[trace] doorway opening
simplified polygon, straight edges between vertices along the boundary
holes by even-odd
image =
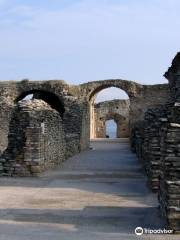
[[[106,138],[117,138],[117,124],[114,120],[114,119],[110,120],[107,120],[105,123],[106,134]]]
[[[109,86],[108,87],[95,91],[94,95],[90,98],[90,139],[103,138],[125,138],[129,137],[129,120],[130,102],[129,97],[126,92],[117,87]]]

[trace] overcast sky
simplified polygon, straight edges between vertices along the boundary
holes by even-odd
[[[162,75],[171,64],[172,59],[180,48],[180,0],[67,0],[0,0],[0,80],[20,80],[26,78],[34,80],[43,79],[63,79],[69,83],[76,84],[88,81],[112,78],[118,78],[132,80],[145,84],[165,83],[167,82]]]

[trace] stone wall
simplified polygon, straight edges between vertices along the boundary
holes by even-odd
[[[149,106],[154,106],[154,104],[163,104],[168,97],[168,88],[166,84],[158,85],[153,85],[151,86],[138,84],[132,81],[128,81],[119,79],[109,80],[98,81],[77,85],[70,85],[62,80],[40,81],[31,81],[27,80],[17,81],[0,81],[0,131],[1,135],[0,142],[0,149],[2,153],[6,149],[8,142],[9,125],[11,117],[12,110],[15,104],[29,94],[34,94],[35,98],[39,98],[47,102],[52,106],[54,105],[55,109],[60,108],[62,114],[64,125],[64,129],[68,140],[72,134],[76,136],[77,141],[75,141],[77,145],[76,149],[82,150],[88,148],[89,144],[90,126],[90,98],[99,91],[105,88],[114,86],[120,88],[125,91],[129,96],[131,104],[130,107],[130,127],[136,122],[144,117],[144,113]]]
[[[162,215],[166,218],[168,227],[173,228],[176,232],[180,232],[180,100],[179,96],[180,92],[180,53],[178,53],[172,63],[172,65],[165,74],[169,81],[169,85],[171,94],[166,104],[149,110],[146,112],[144,120],[136,123],[132,130],[131,139],[132,148],[137,154],[139,158],[142,162],[152,189],[158,191],[158,198]]]
[[[163,216],[166,218],[168,227],[175,230],[176,232],[180,231],[180,162],[179,164],[180,156],[180,109],[174,106],[174,107],[168,105],[166,106],[162,106],[158,108],[148,110],[145,116],[145,120],[137,124],[133,130],[132,139],[132,147],[138,156],[143,166],[148,178],[148,182],[152,190],[158,191],[158,196],[160,204],[160,208]],[[178,113],[178,118],[173,116],[175,116],[174,112]]]
[[[75,139],[78,139],[77,148],[82,149],[87,148],[89,142],[89,138],[88,134],[83,134],[84,139],[83,144],[79,143],[82,135],[81,132],[84,119],[83,118],[85,110],[87,112],[86,102],[83,97],[81,98],[80,90],[79,86],[74,86],[66,84],[63,80],[54,81],[56,80],[48,81],[34,81],[24,80],[22,81],[6,81],[4,82],[0,81],[0,131],[1,135],[0,142],[0,149],[2,153],[7,147],[8,143],[8,139],[9,125],[13,108],[17,102],[25,97],[30,94],[34,94],[35,98],[44,100],[46,102],[54,109],[61,112],[61,116],[64,121],[64,130],[66,133],[68,140],[68,135],[71,134],[77,135]]]
[[[95,114],[95,138],[105,138],[106,136],[106,121],[112,119],[116,122],[117,126],[117,137],[120,138],[124,138],[129,137],[129,116],[130,104],[129,100],[114,100],[110,101],[107,101],[96,104],[95,104],[94,108]]]
[[[114,87],[119,88],[122,90],[124,90],[129,97],[130,103],[130,128],[134,126],[135,123],[141,120],[143,120],[146,110],[151,107],[151,108],[156,106],[159,105],[165,104],[168,100],[170,96],[168,84],[143,85],[139,84],[135,82],[126,80],[118,79],[110,79],[108,80],[104,80],[85,83],[80,85],[82,93],[82,96],[86,96],[87,100],[91,102],[92,101],[93,101],[94,96],[102,90],[110,87]]]
[[[180,232],[180,53],[178,53],[174,59],[171,66],[165,74],[165,77],[169,80],[169,84],[171,93],[171,100],[168,113],[168,122],[163,126],[162,151],[160,183],[159,194],[159,199],[162,213],[166,218],[169,226],[179,232]]]
[[[180,232],[180,161],[179,163],[180,157],[180,124],[174,123],[168,123],[163,126],[162,132],[163,130],[163,135],[161,140],[162,144],[161,153],[161,161],[160,182],[159,193],[158,193],[161,211],[162,215],[166,217],[169,227],[175,230]]]
[[[35,174],[60,164],[65,158],[66,150],[66,146],[65,137],[62,120],[59,113],[51,108],[48,104],[41,100],[34,100],[30,101],[23,101],[18,103],[14,108],[10,124],[9,135],[8,134],[9,142],[8,147],[0,159],[1,165],[3,168],[3,175],[12,176],[17,175],[21,175],[26,176]]]
[[[1,106],[0,115],[0,156],[7,147],[8,145],[8,141],[9,125],[11,117],[12,110],[14,105],[13,104],[9,104],[6,102],[2,102]]]
[[[13,91],[14,90],[10,88],[11,84],[0,82],[0,156],[7,147],[8,143],[8,139],[9,125],[11,117],[12,110],[14,106],[14,104],[12,100],[11,101],[11,96]]]
[[[152,190],[157,191],[159,188],[159,182],[161,159],[161,128],[167,121],[167,108],[165,104],[164,106],[160,106],[156,108],[150,108],[145,114],[144,121],[142,121],[136,124],[133,130],[133,132],[131,138],[132,149],[136,152],[138,156],[141,161],[145,171],[148,177],[148,183]]]
[[[90,133],[90,127],[94,122],[90,121],[96,118],[100,120],[99,114],[103,111],[98,111],[98,104],[96,116],[92,114],[92,107],[94,99],[97,93],[106,88],[115,87],[122,89],[129,95],[129,102],[121,103],[121,108],[116,112],[109,111],[105,103],[106,110],[103,114],[107,113],[106,118],[121,116],[118,121],[124,121],[123,128],[127,129],[127,122],[129,118],[129,124],[132,148],[137,154],[143,165],[148,177],[148,182],[152,189],[158,191],[161,213],[166,217],[168,225],[177,231],[180,231],[180,166],[179,162],[180,156],[180,52],[174,59],[171,66],[165,74],[170,84],[142,85],[135,82],[119,79],[112,79],[90,82],[79,85],[70,85],[61,80],[45,81],[31,81],[27,80],[19,81],[0,81],[0,174],[5,176],[24,175],[22,176],[32,175],[59,164],[67,158],[82,150],[87,149],[89,145]],[[33,94],[36,100],[28,101],[20,101],[29,94]],[[101,129],[102,136],[104,133],[104,125],[97,121]],[[116,103],[112,103],[113,109],[116,108]],[[122,108],[123,104],[128,108]],[[121,137],[121,126],[119,128]],[[124,113],[124,109],[129,110]]]

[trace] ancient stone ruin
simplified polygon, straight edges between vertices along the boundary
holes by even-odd
[[[4,172],[4,176],[6,172],[8,176],[9,175],[20,175],[27,176],[33,174],[38,173],[52,166],[59,164],[64,160],[65,156],[65,146],[64,131],[62,123],[62,119],[58,111],[52,109],[45,101],[35,99],[31,101],[20,101],[17,105],[13,110],[11,120],[9,126],[8,142],[8,146],[2,155],[1,159]]]
[[[165,104],[152,108],[148,109],[144,116],[144,120],[136,123],[133,127],[131,138],[132,149],[136,152],[143,165],[148,177],[148,181],[150,186],[153,190],[158,192],[158,197],[162,214],[167,220],[168,226],[178,232],[180,231],[180,53],[178,53],[174,59],[171,66],[165,74],[164,76],[168,79],[169,83],[170,94]]]
[[[148,183],[152,190],[158,192],[158,197],[162,214],[167,221],[167,225],[176,231],[180,231],[180,53],[178,53],[165,75],[169,82],[168,84],[146,85],[142,85],[132,81],[118,79],[90,82],[78,85],[70,85],[61,80],[41,81],[31,81],[27,80],[17,81],[0,81],[0,176],[32,176],[53,167],[59,165],[69,157],[89,147],[90,138],[105,138],[105,121],[109,119],[114,119],[117,124],[117,137],[129,137],[132,149],[137,155],[142,164],[144,170],[147,175]],[[129,97],[129,100],[117,100],[95,104],[95,96],[102,90],[111,87],[116,87],[125,91]],[[31,99],[26,98],[31,95]]]
[[[113,101],[109,101],[101,102],[95,105],[95,136],[93,137],[100,138],[106,138],[106,121],[112,119],[116,122],[117,126],[117,130],[116,137],[119,138],[128,138],[129,136],[129,112],[130,104],[129,100],[111,100]]]

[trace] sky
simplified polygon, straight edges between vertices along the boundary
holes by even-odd
[[[173,58],[180,48],[180,13],[179,15],[180,4],[180,0],[66,0],[0,0],[0,80],[21,80],[26,78],[33,80],[62,79],[71,84],[77,84],[89,81],[116,78],[131,80],[144,84],[168,83],[163,75],[170,65]]]

